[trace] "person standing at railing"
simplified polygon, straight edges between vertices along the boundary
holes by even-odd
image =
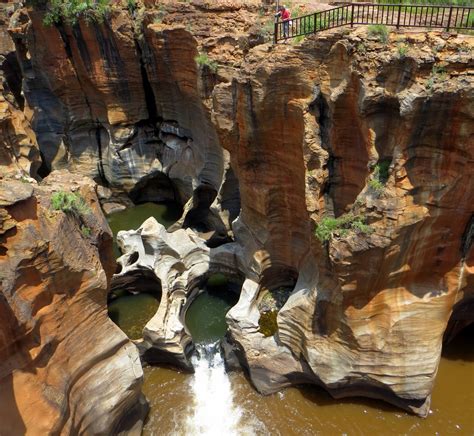
[[[289,10],[283,5],[284,6],[279,6],[277,14],[275,14],[275,17],[279,18],[282,20],[283,24],[283,35],[285,39],[289,37],[289,33],[290,21],[291,14]]]

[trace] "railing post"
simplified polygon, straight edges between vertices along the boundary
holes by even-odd
[[[314,21],[314,33],[317,33],[317,20],[316,22],[317,13],[314,13],[313,19]]]
[[[451,19],[452,15],[453,6],[450,6],[449,14],[448,19],[447,27],[446,31],[449,32],[450,28]]]
[[[398,15],[396,28],[399,29],[400,25],[401,11],[402,6],[400,3],[398,6]]]
[[[352,3],[351,6],[351,22],[350,24],[352,29],[354,22],[354,3]]]
[[[278,40],[278,20],[275,20],[274,25],[274,36],[273,43],[276,44]]]

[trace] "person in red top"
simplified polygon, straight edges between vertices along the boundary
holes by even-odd
[[[291,17],[290,11],[283,5],[278,8],[278,12],[275,17],[280,17],[283,22],[283,35],[285,39],[289,37],[290,15]]]

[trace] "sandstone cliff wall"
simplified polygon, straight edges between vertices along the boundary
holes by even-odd
[[[115,264],[112,254],[112,239],[95,194],[94,184],[90,179],[65,172],[54,172],[41,184],[0,178],[0,404],[1,434],[116,434],[122,431],[139,434],[146,409],[146,403],[141,393],[142,371],[136,348],[107,316],[106,299],[107,289]],[[82,195],[90,206],[90,211],[80,218],[71,214],[51,210],[51,193],[64,190],[73,191]]]
[[[138,195],[144,189],[164,195],[169,177],[185,210],[181,226],[202,224],[202,229],[235,236],[224,262],[211,257],[210,262],[236,269],[246,278],[238,305],[229,312],[230,336],[259,391],[270,392],[299,381],[323,384],[334,396],[365,395],[383,399],[423,415],[427,413],[444,334],[451,316],[459,328],[472,321],[474,253],[472,249],[474,117],[472,37],[433,34],[392,34],[389,45],[368,37],[364,29],[331,32],[294,45],[264,45],[252,28],[258,10],[225,5],[212,11],[199,4],[172,5],[164,17],[157,11],[147,11],[133,26],[128,12],[116,10],[104,24],[43,27],[41,13],[29,10],[18,13],[11,27],[24,77],[25,109],[49,167],[66,168],[107,182],[116,190]],[[265,338],[259,327],[263,299],[282,288],[289,298],[279,310],[276,333]],[[350,213],[355,224],[337,230],[323,243],[313,233],[324,224],[324,217],[340,217]],[[205,64],[198,68],[193,58],[202,51],[217,63],[217,71]]]

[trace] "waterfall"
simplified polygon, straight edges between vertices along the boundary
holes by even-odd
[[[220,436],[224,435],[229,436],[246,434],[245,429],[241,427],[242,410],[234,404],[231,382],[225,370],[224,361],[219,350],[218,342],[210,344],[196,344],[197,353],[193,356],[192,361],[195,371],[194,377],[189,381],[194,400],[194,404],[186,423],[187,428],[186,435]]]

